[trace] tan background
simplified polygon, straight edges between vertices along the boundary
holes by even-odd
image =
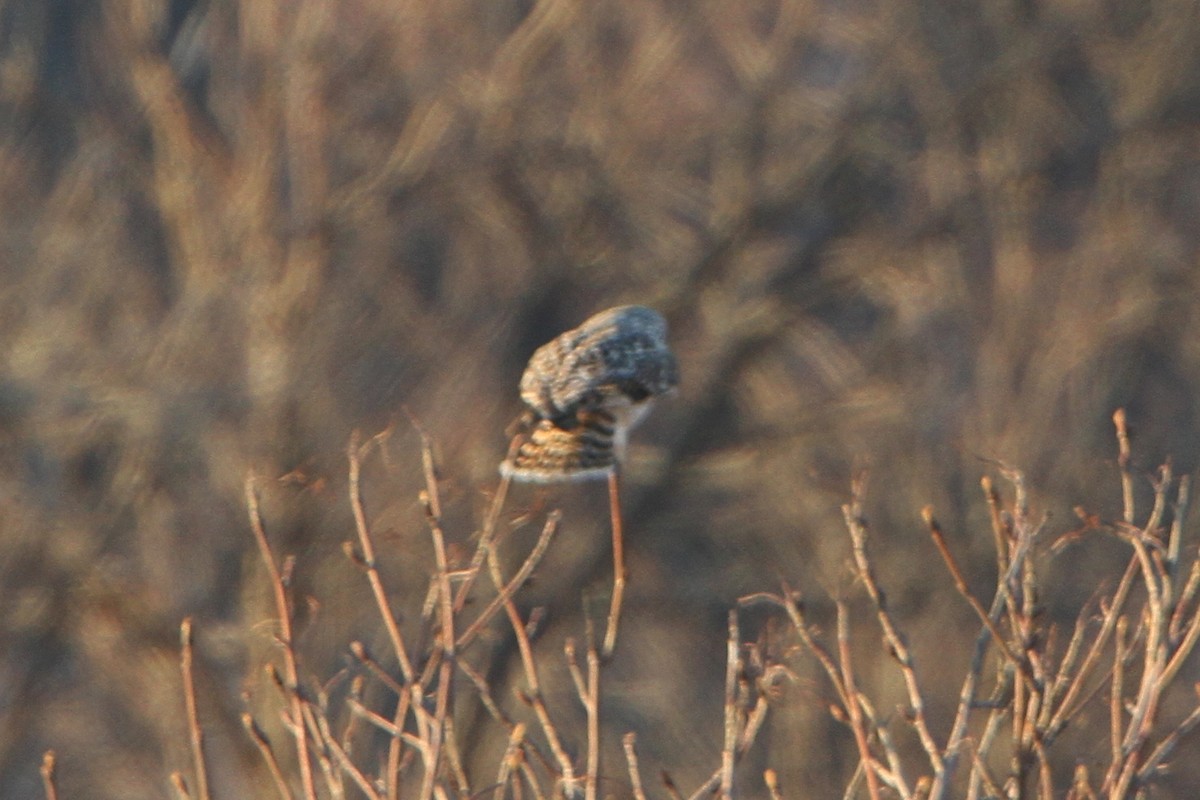
[[[264,506],[277,549],[297,555],[298,588],[322,604],[303,636],[310,671],[326,678],[341,666],[347,640],[380,638],[360,577],[339,551],[351,531],[343,452],[351,431],[396,426],[387,463],[371,462],[368,493],[397,607],[417,613],[430,569],[416,494],[420,481],[418,442],[400,409],[407,406],[438,441],[451,542],[469,549],[518,401],[515,382],[534,347],[600,308],[629,301],[655,306],[669,316],[684,383],[636,434],[626,499],[632,576],[621,649],[608,674],[610,735],[637,728],[648,777],[667,767],[687,791],[718,763],[724,613],[737,596],[791,582],[814,599],[846,587],[840,511],[855,466],[872,467],[869,507],[883,576],[932,686],[956,687],[975,623],[950,589],[917,514],[932,502],[981,594],[987,592],[990,542],[977,481],[995,458],[1025,469],[1056,534],[1068,529],[1075,503],[1112,516],[1119,505],[1110,412],[1128,407],[1140,471],[1172,454],[1178,473],[1194,470],[1200,434],[1200,9],[1190,0],[737,2],[654,0],[185,2],[0,2],[0,441],[0,797],[36,797],[41,752],[58,750],[63,796],[132,799],[164,796],[168,771],[187,767],[175,659],[178,620],[195,616],[217,796],[243,796],[256,763],[236,719],[270,644],[269,607],[240,498],[245,473],[292,477],[265,492]],[[578,635],[581,587],[604,593],[609,575],[603,499],[595,486],[545,496],[517,490],[511,510],[565,503],[564,533],[528,598],[550,610],[543,643],[555,660],[564,635]],[[831,796],[853,768],[845,731],[823,717],[824,686],[814,671],[786,697],[758,756],[805,796]],[[1071,554],[1047,608],[1069,620],[1124,549],[1115,541]],[[1200,782],[1195,758],[1182,760],[1169,791]],[[930,713],[944,727],[954,702],[952,689]],[[883,662],[871,679],[894,694],[896,677]]]

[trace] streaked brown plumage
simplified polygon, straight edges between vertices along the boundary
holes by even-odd
[[[520,381],[521,396],[530,409],[530,433],[512,460],[501,464],[501,472],[517,481],[554,482],[606,477],[622,457],[628,432],[645,414],[655,398],[674,388],[678,381],[677,363],[666,342],[666,322],[658,312],[642,306],[621,306],[599,313],[535,351]]]

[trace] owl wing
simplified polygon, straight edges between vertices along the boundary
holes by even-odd
[[[665,341],[665,323],[657,312],[636,305],[608,310],[591,318],[578,328],[568,331],[536,350],[521,380],[521,397],[541,418],[550,419],[569,417],[581,408],[600,408],[619,395],[637,402],[669,390],[678,383],[677,364]]]
[[[638,402],[667,391],[677,384],[677,367],[674,357],[661,341],[645,330],[617,336],[584,337],[566,352],[559,366],[558,378],[552,387],[551,398],[554,405],[561,413],[573,413],[576,409],[601,407],[614,398]]]
[[[552,419],[559,415],[553,395],[553,387],[558,382],[563,362],[570,344],[561,336],[535,350],[520,380],[520,394],[523,401],[541,419]]]

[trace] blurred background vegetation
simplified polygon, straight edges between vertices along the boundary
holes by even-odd
[[[277,551],[295,554],[307,669],[325,678],[339,668],[348,639],[380,640],[360,576],[338,549],[352,535],[343,456],[350,432],[396,426],[386,463],[373,465],[367,490],[397,608],[418,612],[431,565],[416,492],[421,482],[418,440],[400,409],[410,409],[438,443],[451,541],[468,552],[519,404],[515,382],[535,346],[609,304],[646,303],[668,315],[684,384],[635,435],[625,509],[631,577],[620,649],[608,672],[606,718],[613,732],[637,729],[646,775],[667,767],[685,789],[710,774],[719,750],[725,613],[737,596],[788,581],[812,596],[845,588],[840,513],[855,468],[872,469],[868,503],[881,567],[930,685],[957,686],[976,624],[944,580],[917,513],[930,502],[985,595],[991,546],[978,480],[994,458],[1024,469],[1055,533],[1067,530],[1075,503],[1112,517],[1119,507],[1110,412],[1128,408],[1141,471],[1172,455],[1178,473],[1194,471],[1200,436],[1200,6],[1191,0],[594,0],[246,0],[3,0],[0,4],[0,476],[0,798],[36,797],[41,752],[57,749],[63,796],[132,799],[164,796],[167,772],[187,766],[176,661],[178,621],[193,614],[217,797],[251,796],[254,753],[237,720],[244,690],[257,703],[272,614],[241,499],[249,469],[273,483],[263,502]],[[602,491],[582,486],[546,493],[516,490],[513,510],[565,504],[564,532],[527,601],[546,603],[548,652],[579,630],[580,587],[606,591],[610,567]],[[818,680],[787,693],[763,749],[785,785],[828,797],[855,766],[829,734]],[[1048,610],[1072,616],[1124,548],[1116,542],[1077,552]],[[1200,782],[1196,759],[1177,767],[1175,788]],[[936,728],[955,704],[953,690],[929,711]],[[506,643],[497,640],[493,679],[505,683]]]

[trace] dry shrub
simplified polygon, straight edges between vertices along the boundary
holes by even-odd
[[[827,641],[798,594],[784,581],[780,591],[747,595],[729,612],[724,693],[693,699],[722,709],[724,724],[711,775],[689,797],[788,796],[789,760],[814,756],[772,747],[764,770],[745,766],[770,715],[797,698],[788,689],[811,657],[823,672],[830,710],[858,757],[843,796],[879,798],[1090,798],[1150,797],[1200,719],[1200,688],[1183,709],[1177,679],[1200,638],[1200,558],[1184,538],[1191,483],[1164,464],[1153,478],[1154,503],[1139,521],[1124,410],[1116,413],[1123,514],[1113,521],[1079,507],[1079,526],[1048,542],[1049,520],[1033,512],[1023,474],[999,465],[1011,488],[1009,503],[987,477],[982,484],[996,550],[996,581],[988,602],[975,596],[931,508],[924,511],[932,546],[946,567],[939,602],[965,602],[978,619],[971,654],[957,684],[920,668],[872,560],[861,476],[843,510],[854,586],[835,600],[835,640]],[[549,511],[536,544],[507,576],[499,552],[512,543],[511,518],[502,514],[510,486],[502,478],[471,556],[456,565],[447,556],[438,474],[427,438],[422,452],[426,487],[420,494],[435,564],[417,626],[404,636],[381,572],[360,481],[363,459],[384,445],[387,431],[361,446],[356,436],[349,446],[349,494],[358,538],[343,549],[368,583],[390,649],[378,655],[360,641],[346,643],[346,666],[328,678],[309,674],[296,629],[293,558],[278,559],[266,535],[255,478],[245,484],[251,527],[271,588],[277,615],[276,654],[251,692],[268,691],[281,721],[265,725],[247,710],[241,719],[262,761],[210,765],[195,687],[192,620],[183,621],[181,659],[186,727],[193,768],[170,776],[178,797],[209,800],[209,772],[219,772],[223,791],[284,797],[370,798],[578,797],[680,795],[669,770],[649,790],[639,768],[637,729],[623,733],[624,762],[603,758],[601,715],[612,706],[595,621],[586,618],[581,646],[571,637],[561,643],[574,697],[547,693],[541,676],[553,665],[532,650],[541,609],[525,610],[524,590],[551,546],[563,514]],[[1068,632],[1044,612],[1057,587],[1045,581],[1049,562],[1091,545],[1097,537],[1115,537],[1132,551],[1126,568],[1085,602]],[[863,596],[880,629],[879,649],[865,656],[899,671],[904,700],[890,711],[861,679],[863,648],[855,652],[850,594]],[[505,704],[484,639],[510,638],[518,648],[522,674],[516,710]],[[500,757],[490,765],[464,751],[463,744],[490,737],[504,741]],[[764,610],[779,623],[754,640],[743,638],[742,615]],[[482,732],[462,729],[465,706],[483,707]],[[53,751],[42,768],[48,798],[55,798]],[[928,712],[938,702],[955,708],[948,726]],[[615,617],[608,616],[605,643],[616,634]],[[582,707],[582,719],[563,704]]]

